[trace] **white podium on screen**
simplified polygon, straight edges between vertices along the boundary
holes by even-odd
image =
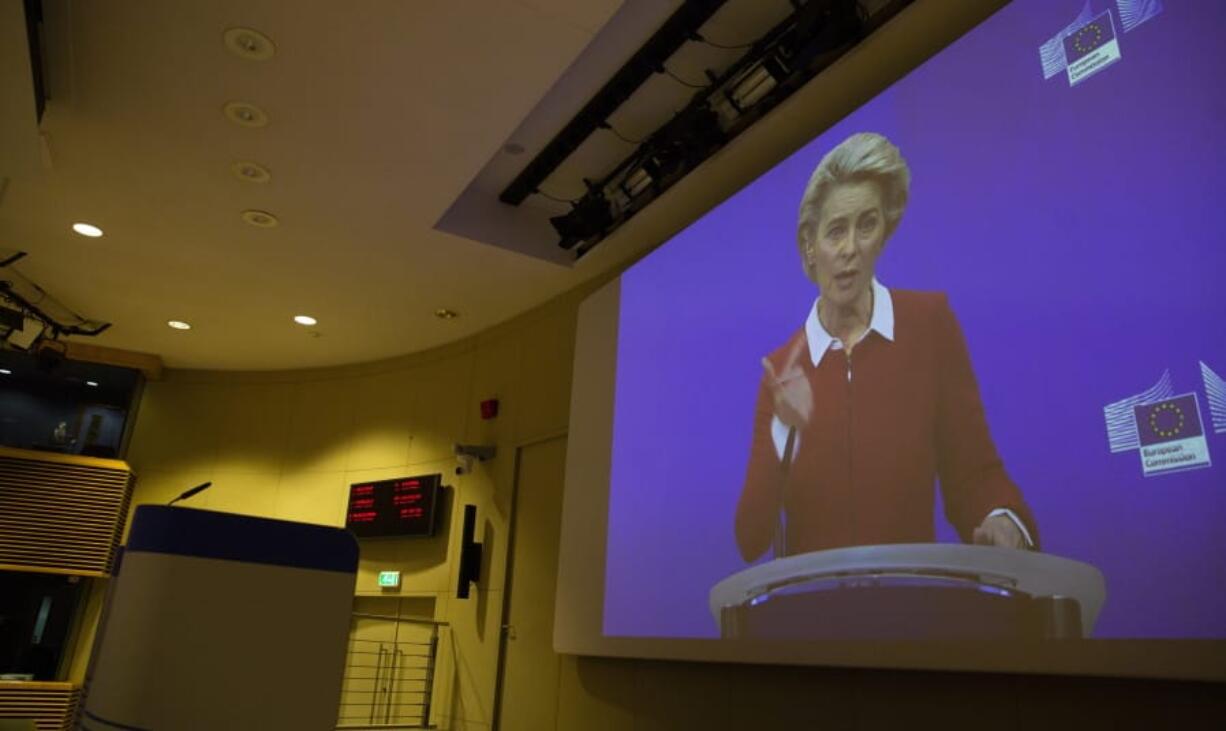
[[[791,639],[983,639],[1074,638],[1090,636],[1106,596],[1103,574],[1088,564],[1048,554],[992,547],[955,544],[896,544],[843,548],[789,556],[745,569],[719,582],[710,592],[709,607],[723,637]]]

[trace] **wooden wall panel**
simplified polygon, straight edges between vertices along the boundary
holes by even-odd
[[[60,573],[88,576],[102,576],[110,572],[130,504],[134,477],[127,464],[121,461],[64,455],[0,447],[0,569]]]
[[[0,720],[34,719],[38,731],[67,731],[71,726],[80,697],[80,688],[72,683],[58,682],[38,682],[0,681]]]

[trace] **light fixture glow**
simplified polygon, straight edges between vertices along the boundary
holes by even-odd
[[[103,231],[98,227],[91,224],[80,222],[72,224],[72,230],[80,235],[92,238],[95,238],[103,236]]]
[[[97,387],[99,386],[98,382],[92,380],[88,380],[84,382],[86,383],[85,384],[90,387]]]
[[[8,369],[4,368],[0,368],[0,375],[11,375],[12,371]]]
[[[452,310],[445,308],[439,308],[434,313],[435,317],[445,320],[450,320],[458,317],[458,313]]]
[[[296,323],[306,326],[313,326],[317,324],[316,318],[306,315],[298,315],[293,318]]]
[[[174,329],[181,330],[190,330],[192,326],[188,323],[183,321],[175,320],[171,320],[167,322],[168,326]]]

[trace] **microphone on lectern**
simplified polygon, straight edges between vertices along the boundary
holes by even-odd
[[[207,481],[182,493],[170,501],[167,506],[172,505],[179,501],[189,498],[211,487],[212,481]]]

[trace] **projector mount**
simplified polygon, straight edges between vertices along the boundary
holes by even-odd
[[[86,318],[69,308],[37,284],[18,272],[12,265],[26,256],[26,252],[11,250],[0,250],[0,339],[6,346],[29,350],[38,340],[56,340],[67,335],[96,336],[108,329],[111,323]]]

